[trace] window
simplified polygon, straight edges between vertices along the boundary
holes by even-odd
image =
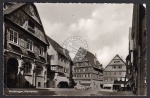
[[[80,68],[79,71],[80,73]]]
[[[119,68],[120,69],[123,67],[120,65]]]
[[[44,56],[44,49],[41,45],[40,47],[40,55],[43,56]]]
[[[81,74],[79,74],[79,77],[81,77]]]
[[[41,82],[38,82],[38,87],[41,87]]]
[[[74,69],[74,72],[76,72],[76,69]]]
[[[83,77],[85,77],[85,74],[83,74]]]
[[[67,72],[67,68],[64,68],[64,72],[66,73]]]
[[[33,33],[35,33],[35,29],[34,31],[35,26],[33,22],[29,20],[28,23],[28,30],[32,32]]]
[[[121,72],[119,72],[119,75],[121,75]]]
[[[87,77],[89,77],[89,73],[88,72]]]
[[[119,63],[121,61],[114,61],[114,63]]]
[[[116,66],[111,67],[114,69],[116,69]]]
[[[42,75],[43,69],[43,67],[41,66],[37,66],[36,70],[37,74],[36,72],[37,75]]]
[[[105,75],[107,75],[107,72],[105,72]]]
[[[30,63],[28,62],[24,64],[24,73],[31,73],[31,67],[32,67]]]
[[[89,77],[91,77],[91,74],[89,74]]]
[[[111,71],[110,74],[111,76]]]
[[[116,72],[114,72],[114,75],[116,75]]]
[[[27,49],[33,51],[33,41],[32,41],[29,39],[27,39]]]
[[[85,68],[83,68],[83,73],[85,70]]]
[[[11,29],[10,30],[10,41],[15,42],[13,43],[18,43],[18,33]]]
[[[78,69],[76,69],[76,72],[78,72]]]
[[[88,73],[87,75],[86,73],[86,77],[89,77]]]
[[[76,74],[76,77],[78,77],[78,74]]]
[[[113,77],[112,79],[111,77],[111,81],[114,81]]]
[[[51,66],[51,70],[56,70],[56,66]]]

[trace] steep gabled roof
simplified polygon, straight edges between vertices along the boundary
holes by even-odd
[[[115,59],[115,57],[119,57],[120,60],[125,64],[125,63],[122,59],[121,57],[120,59],[120,56],[118,54],[112,59],[108,65]]]
[[[9,8],[3,11],[3,14],[9,14],[23,6],[27,4],[25,3],[16,3]]]
[[[63,54],[62,47],[55,41],[48,36],[47,37],[48,41],[50,45],[54,48],[55,51],[61,54]]]
[[[48,41],[51,46],[53,47],[56,52],[64,56],[68,59],[71,60],[71,58],[70,58],[68,50],[63,48],[55,41],[48,36],[47,37]]]
[[[77,52],[76,56],[75,55],[74,62],[76,62],[75,60],[76,60],[76,58],[78,58],[79,57],[80,58],[80,57],[83,57],[82,60],[80,60],[79,62],[82,62],[83,61],[84,62],[84,60],[83,60],[84,58],[87,58],[87,60],[90,62],[91,65],[93,66],[100,65],[99,61],[97,60],[97,58],[95,57],[95,55],[88,51],[80,47],[78,50],[78,52]],[[78,53],[80,51],[80,52],[83,52],[83,54],[82,55],[78,55]],[[86,54],[84,53],[86,51]],[[81,51],[83,49],[83,51]],[[85,56],[82,56],[85,55]],[[97,64],[94,64],[97,63]],[[78,61],[77,61],[78,62]],[[96,61],[96,62],[95,61]]]
[[[87,51],[87,53],[85,57],[88,59],[92,66],[93,64],[95,66],[96,65],[94,61],[94,59],[96,59],[94,55],[95,54],[90,53],[92,52]],[[100,63],[99,62],[99,64],[100,64]]]
[[[28,4],[32,4],[32,5],[35,9],[36,13],[37,12],[40,23],[39,23],[41,26],[43,30],[43,35],[44,33],[45,40],[41,40],[45,43],[48,44],[48,41],[46,37],[45,31],[42,24],[41,20],[36,7],[33,3],[22,3],[12,2],[11,4],[13,5],[7,9],[3,11],[3,14],[6,15],[10,14],[15,11]]]
[[[106,70],[107,67],[110,66],[111,62],[114,60],[115,60],[116,57],[118,57],[119,59],[119,61],[120,59],[125,66],[127,64],[121,59],[123,58],[120,58],[121,57],[117,54],[110,62],[105,68],[104,70]],[[118,60],[118,59],[117,59],[117,60]]]

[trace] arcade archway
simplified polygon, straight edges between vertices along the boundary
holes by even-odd
[[[18,71],[18,60],[15,58],[9,58],[7,62],[7,78],[6,76],[7,80],[7,87],[10,88],[14,88],[18,87],[18,79],[17,75]]]
[[[60,83],[56,86],[59,88],[68,88],[68,82],[62,81],[63,82],[58,82]]]

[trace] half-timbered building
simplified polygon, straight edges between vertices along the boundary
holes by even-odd
[[[102,64],[100,64],[96,57],[92,53],[88,51],[83,49],[84,48],[79,48],[79,49],[75,57],[74,56],[73,65],[73,77],[74,81],[76,84],[76,85],[80,84],[78,85],[82,85],[88,88],[95,89],[100,89],[103,81],[103,69]]]
[[[47,79],[48,77],[48,81],[47,83],[49,88],[64,88],[71,87],[72,85],[72,62],[67,49],[65,49],[59,45],[59,44],[49,37],[47,35],[47,38],[49,42],[49,47],[47,51],[48,52],[49,60],[48,60],[50,63],[48,67],[48,74]]]
[[[3,7],[3,11],[4,19],[3,26],[4,56],[4,86],[8,88],[32,88],[30,87],[42,88],[46,87],[46,83],[47,79],[46,77],[47,73],[46,62],[47,64],[47,57],[46,53],[48,44],[42,23],[41,22],[40,17],[37,10],[35,5],[32,3],[12,3],[7,2],[9,3],[4,3]]]
[[[110,62],[105,68],[104,70],[103,77],[103,88],[106,89],[120,90],[124,88],[124,86],[126,79],[125,81],[126,71],[126,65],[125,63],[119,55],[117,54]]]

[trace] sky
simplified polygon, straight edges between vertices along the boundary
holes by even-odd
[[[93,3],[95,4],[89,3],[91,4],[71,3],[35,3],[36,6],[40,16],[44,29],[46,34],[62,46],[63,46],[64,41],[68,38],[72,36],[79,36],[83,38],[87,43],[88,45],[88,49],[91,53],[96,54],[98,61],[103,65],[104,69],[114,57],[117,54],[125,61],[127,54],[128,56],[129,33],[129,29],[132,25],[133,4],[106,4],[98,3],[100,4]]]

